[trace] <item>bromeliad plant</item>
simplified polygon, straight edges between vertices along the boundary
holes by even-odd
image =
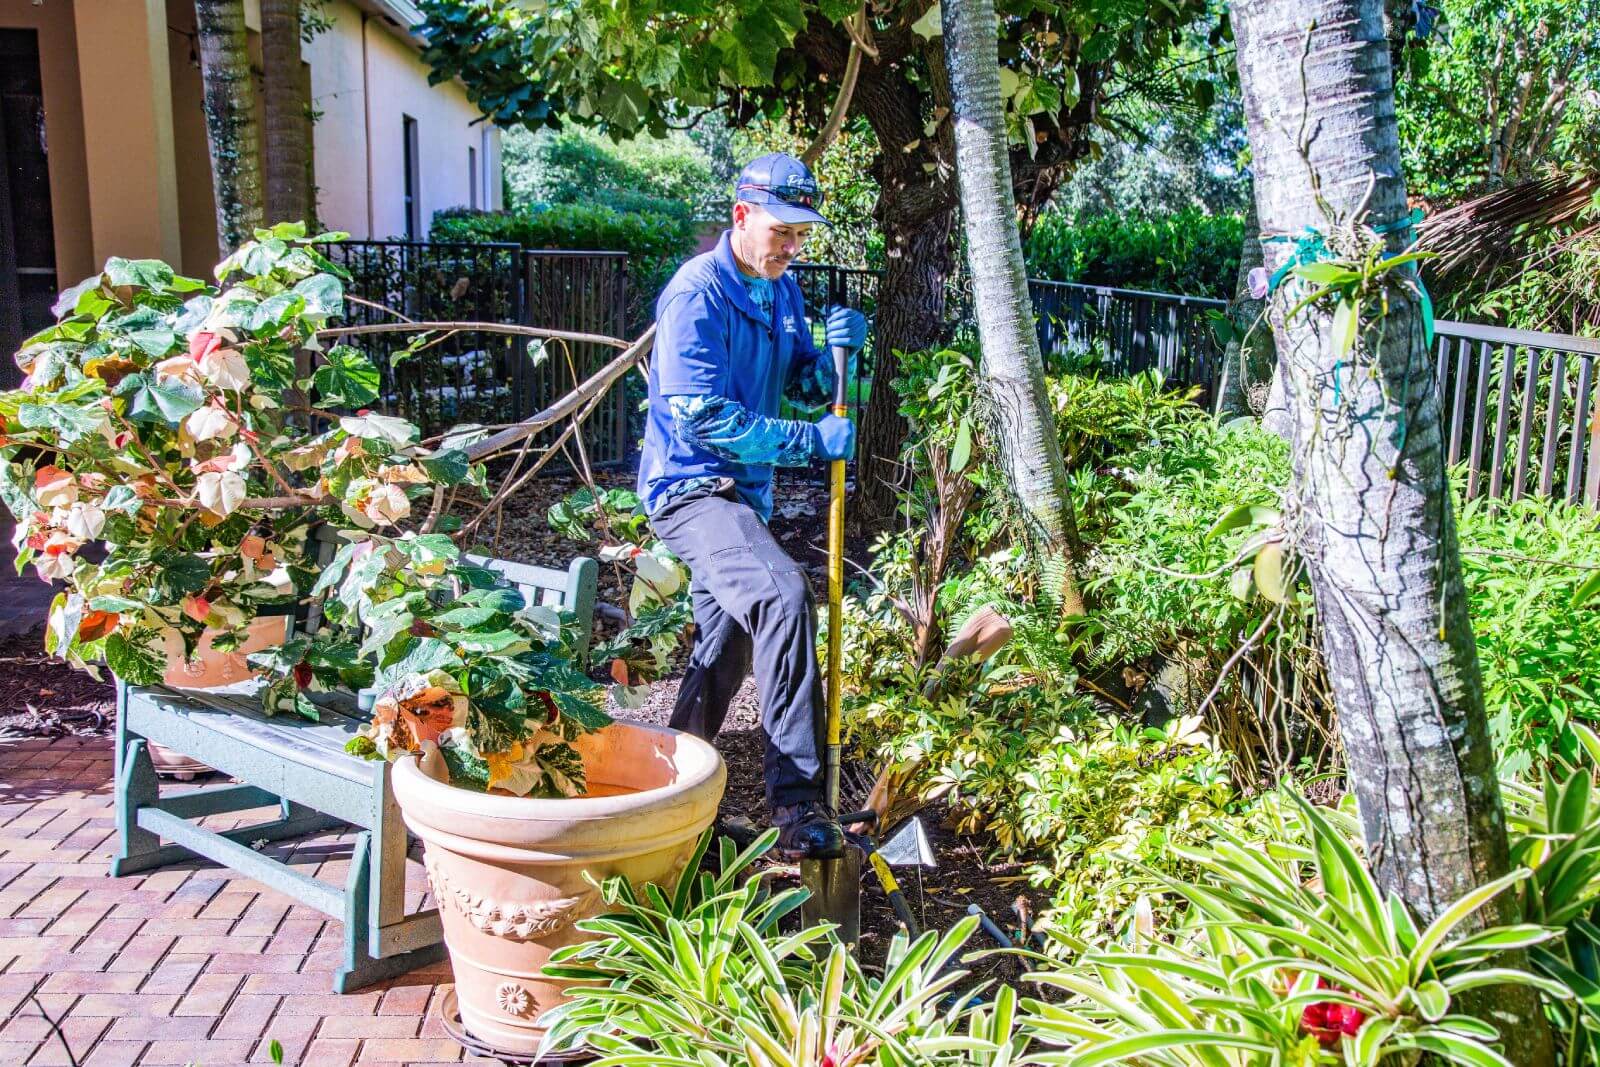
[[[471,431],[424,443],[411,422],[364,410],[378,395],[379,371],[355,348],[322,345],[322,331],[344,308],[343,275],[314,245],[343,235],[307,236],[303,225],[287,224],[263,231],[217,267],[217,287],[177,275],[163,262],[110,259],[102,273],[65,292],[55,307],[58,323],[26,341],[16,358],[25,382],[0,396],[0,496],[18,520],[18,566],[67,583],[50,610],[45,648],[90,671],[101,660],[128,683],[158,683],[174,636],[187,656],[208,631],[216,650],[236,649],[256,615],[327,594],[324,628],[255,654],[266,711],[318,716],[309,693],[377,684],[382,693],[364,752],[390,756],[437,742],[457,785],[562,794],[582,791],[581,768],[569,742],[576,733],[604,724],[600,689],[575,668],[557,616],[530,608],[485,570],[465,565],[438,505],[447,486],[484,486],[484,470],[468,458]],[[347,542],[320,574],[306,550],[308,533],[320,523]],[[80,550],[96,540],[104,550],[98,562]]]
[[[951,964],[979,921],[968,916],[943,935],[931,931],[912,941],[898,933],[889,949],[881,977],[866,974],[824,923],[784,935],[778,922],[801,905],[805,889],[770,894],[753,864],[777,839],[773,829],[739,854],[726,838],[719,841],[720,873],[714,876],[698,869],[711,840],[708,833],[675,884],[666,891],[651,884],[638,893],[622,879],[609,879],[601,889],[614,914],[580,921],[577,927],[599,937],[554,952],[545,974],[581,983],[571,990],[573,999],[542,1016],[548,1034],[540,1055],[587,1046],[599,1054],[594,1067],[649,1064],[659,1067],[862,1067],[871,1063],[904,1067],[1002,1067],[1023,1062],[1026,1040],[1015,1030],[1016,998],[1010,987],[1001,987],[989,1005],[981,1005],[970,990],[956,996],[951,1007],[943,1003],[967,975]]]
[[[1358,852],[1359,827],[1352,813],[1323,811],[1286,787],[1258,813],[1272,831],[1263,839],[1246,840],[1218,826],[1206,845],[1176,849],[1201,875],[1189,882],[1155,876],[1190,905],[1190,920],[1165,942],[1151,938],[1137,952],[1092,950],[1078,942],[1072,964],[1028,976],[1067,995],[1063,1002],[1027,1001],[1024,1022],[1029,1031],[1064,1050],[1035,1060],[1086,1067],[1117,1062],[1209,1066],[1417,1063],[1422,1056],[1470,1067],[1511,1067],[1495,1048],[1495,1028],[1460,1011],[1462,995],[1510,983],[1530,984],[1559,1002],[1572,996],[1565,984],[1500,964],[1501,955],[1549,942],[1559,931],[1535,923],[1471,930],[1473,917],[1496,896],[1528,881],[1532,872],[1522,867],[1465,895],[1428,924],[1419,924],[1395,895],[1383,895]]]

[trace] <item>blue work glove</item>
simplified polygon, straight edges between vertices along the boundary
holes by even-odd
[[[852,351],[859,351],[865,344],[867,327],[865,318],[859,311],[835,304],[827,310],[825,324],[826,342],[830,349],[834,347],[848,348]]]
[[[850,418],[829,414],[812,426],[812,439],[811,446],[813,454],[828,460],[848,460],[853,455],[855,440],[855,427]]]

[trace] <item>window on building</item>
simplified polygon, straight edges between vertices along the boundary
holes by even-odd
[[[403,114],[404,158],[404,200],[406,235],[408,240],[418,240],[421,233],[420,178],[419,167],[420,161],[417,120]]]
[[[476,148],[467,147],[468,159],[469,206],[476,211],[480,206],[480,199],[479,195],[480,185],[478,167],[478,154]]]

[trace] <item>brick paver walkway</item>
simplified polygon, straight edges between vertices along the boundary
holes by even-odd
[[[54,1065],[74,1062],[50,1031],[39,1005],[61,1024],[72,1055],[82,1067],[198,1064],[211,1067],[269,1061],[269,1040],[282,1043],[286,1063],[331,1067],[350,1065],[462,1063],[462,1051],[443,1031],[433,1009],[451,979],[445,962],[343,997],[329,991],[342,946],[342,925],[248,879],[201,860],[116,880],[106,874],[113,840],[112,751],[108,740],[0,741],[0,1020],[0,1065]],[[283,846],[304,870],[342,883],[349,856],[349,836],[330,834]],[[413,863],[407,887],[414,904],[426,888],[419,864]],[[232,826],[271,811],[230,816]]]

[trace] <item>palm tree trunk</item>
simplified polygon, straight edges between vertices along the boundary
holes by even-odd
[[[246,44],[243,0],[195,0],[199,48],[203,81],[203,100],[216,206],[219,248],[224,257],[250,237],[261,222],[261,178],[259,144],[255,119],[255,92]]]
[[[1046,393],[1044,371],[1027,284],[1018,226],[1000,90],[997,25],[993,0],[946,0],[942,10],[946,63],[952,95],[957,174],[981,345],[981,386],[1007,482],[1039,558],[1047,591],[1059,596],[1062,613],[1082,614],[1082,604],[1070,564],[1077,547],[1077,536],[1060,447]]]
[[[1240,257],[1233,300],[1229,312],[1235,330],[1225,349],[1217,401],[1217,414],[1224,418],[1250,414],[1249,390],[1269,382],[1275,371],[1276,357],[1269,324],[1262,317],[1265,301],[1252,296],[1249,279],[1251,272],[1263,266],[1263,253],[1253,195],[1246,207]]]
[[[1289,410],[1294,462],[1289,505],[1295,544],[1310,579],[1352,787],[1360,808],[1370,863],[1381,883],[1427,921],[1468,890],[1508,870],[1508,844],[1483,702],[1482,682],[1461,574],[1455,524],[1441,443],[1439,411],[1418,303],[1397,277],[1387,288],[1391,306],[1380,321],[1376,301],[1366,303],[1355,349],[1341,354],[1333,339],[1332,312],[1327,300],[1284,319],[1305,289],[1288,280],[1273,294],[1272,320]],[[1265,246],[1267,269],[1283,265],[1309,227],[1337,247],[1378,239],[1369,227],[1383,228],[1390,253],[1408,245],[1405,196],[1381,0],[1237,0],[1232,9],[1240,45],[1238,61],[1262,233],[1277,237]],[[1500,1027],[1509,1061],[1526,1066],[1552,1063],[1551,1038],[1532,989],[1506,986],[1493,990],[1493,1023]],[[1514,920],[1515,899],[1502,894],[1489,920]],[[1487,997],[1468,1010],[1488,1011]]]
[[[261,28],[264,83],[263,91],[266,218],[268,222],[303,221],[310,215],[307,187],[307,136],[306,103],[302,96],[300,0],[261,0]]]

